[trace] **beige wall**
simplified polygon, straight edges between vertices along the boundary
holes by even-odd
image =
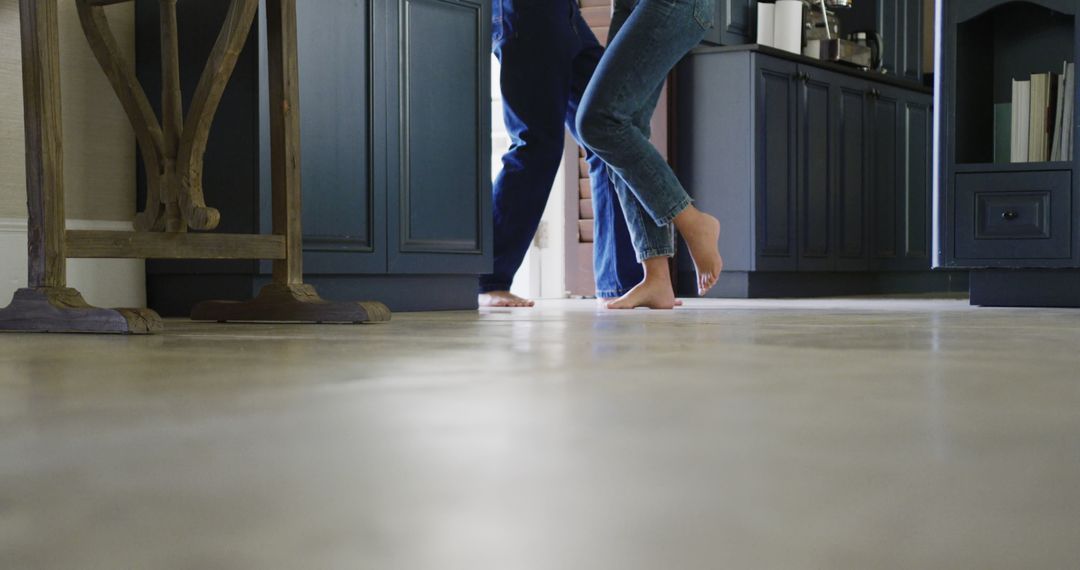
[[[135,150],[134,135],[117,99],[90,51],[78,21],[74,1],[60,0],[62,99],[64,116],[66,201],[69,229],[130,230],[134,211],[135,181]],[[17,0],[0,0],[0,306],[6,305],[16,289],[26,286],[26,207],[20,31]],[[90,303],[106,307],[145,306],[145,269],[142,260],[68,260],[68,283],[81,291]],[[124,4],[107,9],[116,35],[129,57],[134,51],[133,4]]]
[[[134,214],[135,174],[135,155],[134,136],[124,113],[88,46],[78,21],[74,2],[60,0],[61,61],[64,127],[66,203],[68,219],[130,221]],[[17,0],[0,0],[0,150],[0,219],[25,219],[26,215],[20,32]],[[133,4],[121,4],[108,9],[114,32],[129,57],[134,53]]]

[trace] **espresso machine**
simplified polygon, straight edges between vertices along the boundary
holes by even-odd
[[[805,37],[804,55],[819,59],[853,66],[869,70],[880,71],[882,67],[882,52],[883,44],[881,35],[875,31],[859,31],[844,36],[837,10],[850,10],[853,6],[854,0],[803,0]]]

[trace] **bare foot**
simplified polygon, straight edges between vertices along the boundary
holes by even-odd
[[[622,297],[607,304],[606,308],[614,310],[621,310],[643,308],[666,310],[672,310],[677,304],[672,285],[667,257],[656,257],[645,260],[643,264],[645,271],[645,277],[643,281]]]
[[[478,296],[478,302],[480,307],[493,307],[497,308],[516,307],[520,307],[527,308],[536,305],[533,301],[519,297],[507,291],[491,291],[493,292],[483,293]]]
[[[714,217],[704,213],[691,206],[676,218],[676,225],[687,244],[694,262],[698,278],[697,286],[699,295],[704,295],[716,285],[723,268],[723,261],[718,248],[718,244],[720,233],[720,222]]]
[[[622,297],[607,304],[605,308],[613,310],[621,310],[641,308],[664,310],[674,309],[676,302],[670,283],[646,280],[634,288]]]
[[[618,300],[617,298],[602,298],[598,297],[597,302],[600,308],[608,308],[608,305]],[[680,307],[684,305],[684,301],[680,299],[676,298],[674,302],[674,307]]]

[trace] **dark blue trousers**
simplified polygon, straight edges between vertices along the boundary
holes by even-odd
[[[494,273],[480,278],[480,292],[508,290],[536,232],[563,155],[565,128],[579,141],[575,123],[581,98],[603,54],[603,49],[583,19],[574,0],[493,0],[493,50],[501,64],[500,84],[504,102],[504,120],[512,141],[511,149],[503,156],[503,167],[494,184]],[[623,213],[613,185],[609,168],[590,152],[587,158],[593,190],[594,224],[594,270],[598,297],[619,297],[643,279],[642,269],[636,259]]]

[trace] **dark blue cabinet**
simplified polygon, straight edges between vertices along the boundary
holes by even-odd
[[[395,310],[468,308],[475,305],[476,276],[491,269],[490,84],[490,3],[483,0],[322,0],[297,3],[299,62],[305,279],[329,298],[372,298],[385,301]],[[260,48],[259,30],[243,51],[214,126],[207,155],[207,200],[221,209],[229,231],[270,231],[269,144],[265,48]],[[235,262],[227,264],[152,262],[147,275],[150,304],[168,315],[183,315],[197,298],[249,298],[269,277],[269,263]],[[209,51],[228,4],[213,0],[186,0],[180,3],[180,44],[195,62]],[[160,73],[156,2],[138,2],[138,72],[155,100]],[[199,70],[194,64],[181,80],[190,94]]]
[[[873,74],[857,72],[766,49],[748,47],[744,49],[705,48],[695,51],[678,69],[677,173],[702,209],[718,216],[724,229],[720,242],[727,269],[716,295],[743,296],[869,292],[886,280],[883,272],[930,272],[931,95],[919,86]],[[939,287],[933,278],[896,276],[897,290]],[[684,264],[679,270],[690,275],[693,268]],[[751,81],[749,93],[741,77]]]
[[[1080,236],[1074,228],[1080,221],[1080,164],[1075,154],[1065,161],[997,162],[993,139],[995,106],[1012,104],[1010,91],[1013,79],[1030,77],[1033,73],[1061,70],[1062,62],[1080,62],[1080,9],[1073,0],[1040,0],[1039,4],[996,0],[945,1],[942,6],[942,51],[939,63],[943,104],[940,121],[939,228],[939,264],[944,267],[1012,269],[1080,269]],[[1038,225],[1039,230],[1026,235],[1008,236],[979,231],[977,221],[991,203],[1017,215],[1005,221],[1022,233]],[[1075,138],[1080,132],[1080,119],[1069,126]],[[1038,224],[1027,214],[1039,210]],[[1076,104],[1080,99],[1077,91],[1069,94]],[[1033,196],[1046,196],[1033,207]],[[1026,240],[1027,247],[1016,247],[1017,240]]]
[[[939,6],[941,38],[936,72],[940,86],[938,178],[936,205],[935,264],[941,268],[970,269],[972,305],[1080,307],[1080,231],[1080,163],[1074,147],[1073,154],[1050,161],[1038,160],[1011,162],[1006,148],[1003,157],[995,143],[995,111],[1013,104],[1012,81],[1051,71],[1060,73],[1063,62],[1080,63],[1080,5],[1074,0],[940,0]],[[1080,118],[1065,126],[1074,140],[1080,135]],[[1067,96],[1080,105],[1080,86]]]

